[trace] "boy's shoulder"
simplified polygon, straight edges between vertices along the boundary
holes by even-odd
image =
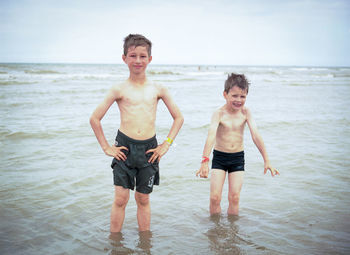
[[[120,90],[126,86],[128,86],[128,84],[127,79],[126,81],[120,82],[113,85],[112,84],[111,90]]]
[[[155,88],[159,90],[166,89],[166,87],[162,84],[157,82],[151,81],[149,81],[149,85],[154,87]]]
[[[147,85],[155,90],[159,97],[161,97],[169,93],[169,91],[167,87],[160,83],[152,81],[148,81],[147,84]]]
[[[225,114],[226,109],[225,111],[225,106],[226,105],[222,106],[221,107],[216,109],[213,113],[213,117],[218,118],[220,120]]]
[[[250,115],[251,113],[250,109],[248,107],[244,106],[242,109],[242,114],[246,116]]]

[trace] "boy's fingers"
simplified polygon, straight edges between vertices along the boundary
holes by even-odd
[[[125,161],[126,159],[126,155],[122,152],[118,153],[117,152],[114,156],[116,159]]]
[[[144,153],[147,154],[156,150],[156,148],[152,149],[149,149],[149,150]]]
[[[269,168],[269,169],[271,172],[271,174],[272,176],[279,175],[279,173],[277,169],[273,168]]]
[[[148,162],[150,163],[154,163],[154,162],[158,157],[158,163],[159,161],[161,156],[157,153],[153,153],[153,154],[149,160]]]

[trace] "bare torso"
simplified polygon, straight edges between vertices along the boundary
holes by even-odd
[[[157,105],[160,95],[161,87],[147,81],[144,85],[136,85],[127,81],[117,87],[119,96],[116,101],[119,108],[121,121],[119,130],[131,138],[139,140],[144,140],[153,137],[155,134],[155,125]]]
[[[244,150],[243,140],[244,136],[244,129],[247,119],[245,108],[242,109],[236,112],[229,111],[224,106],[219,109],[220,120],[218,128],[217,127],[215,149],[224,152],[228,152],[230,153],[242,151]]]

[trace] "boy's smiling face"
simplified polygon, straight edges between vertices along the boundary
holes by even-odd
[[[143,46],[139,46],[135,47],[136,46],[132,46],[128,48],[127,56],[123,55],[122,57],[124,62],[128,65],[131,74],[137,74],[144,73],[148,64],[152,61],[152,56],[149,56],[148,53],[147,47]]]
[[[245,90],[243,90],[237,86],[235,86],[231,88],[228,93],[225,90],[224,92],[224,96],[226,100],[226,103],[229,108],[235,111],[240,109],[243,108],[244,105],[246,100],[247,95],[247,91]]]

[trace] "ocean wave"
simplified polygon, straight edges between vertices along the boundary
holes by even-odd
[[[116,81],[120,80],[120,76],[112,74],[74,74],[70,75],[64,75],[57,77],[51,81],[53,82],[51,83],[57,83],[71,81]]]
[[[109,80],[114,76],[108,75],[86,75],[82,76],[74,76],[69,78],[72,80],[85,80],[92,81],[105,80]]]
[[[0,81],[0,86],[15,85],[21,85],[34,84],[38,82],[32,82],[16,81]]]
[[[173,79],[163,79],[159,78],[157,79],[152,79],[152,81],[157,82],[165,83],[180,82],[192,81],[196,81],[199,79],[193,78],[189,78]]]
[[[195,131],[208,130],[208,129],[210,125],[210,123],[208,123],[203,125],[191,127],[190,128],[191,131]]]
[[[0,136],[6,139],[16,140],[32,138],[38,138],[45,139],[56,136],[56,134],[50,134],[47,132],[38,132],[34,133],[21,131],[14,132],[10,131],[2,131],[1,133],[0,131]]]
[[[0,74],[9,74],[7,72],[1,71],[0,70]]]
[[[0,131],[0,140],[6,139],[13,140],[34,139],[47,139],[56,138],[59,136],[64,136],[66,137],[70,135],[70,134],[74,136],[77,133],[81,131],[75,130],[65,129],[67,130],[38,130],[34,132],[24,131],[18,131],[4,130]]]
[[[315,84],[305,83],[290,83],[286,85],[291,86],[298,86],[296,87],[301,86],[312,86]]]
[[[343,74],[335,74],[332,76],[339,78],[350,78],[350,73],[347,73]]]
[[[24,70],[25,73],[30,74],[64,74],[64,73],[56,71],[50,70]]]
[[[259,124],[259,129],[264,130],[289,130],[293,129],[294,130],[297,128],[309,127],[322,126],[329,126],[330,119],[313,118],[315,119],[306,118],[308,119],[301,119],[297,120],[291,119],[292,120],[270,121],[261,121]],[[336,126],[349,126],[350,124],[350,119],[342,117],[340,117],[332,119],[332,123]],[[309,129],[304,129],[308,132]]]
[[[180,73],[176,73],[169,71],[166,70],[162,71],[156,71],[150,70],[146,72],[148,73],[146,74],[155,75],[181,75]]]

